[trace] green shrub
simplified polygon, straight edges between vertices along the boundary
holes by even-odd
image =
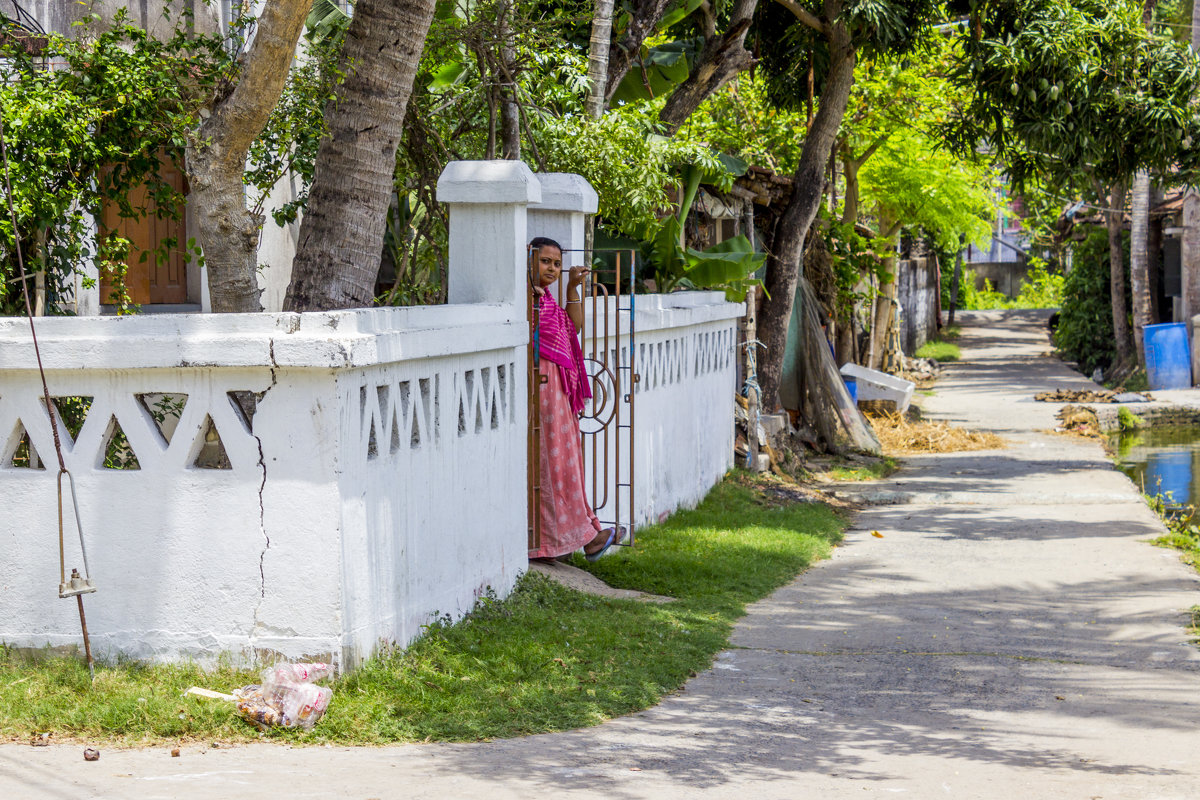
[[[1054,341],[1064,358],[1078,362],[1084,374],[1090,374],[1098,367],[1106,371],[1116,357],[1115,338],[1113,330],[1110,282],[1110,261],[1106,230],[1098,227],[1074,247],[1073,264],[1063,286],[1064,297]],[[1124,239],[1126,265],[1128,263],[1128,237]]]
[[[995,290],[989,279],[984,279],[984,289],[976,289],[975,283],[976,277],[974,271],[964,268],[960,282],[960,307],[967,310],[1005,309],[1015,307],[1014,302],[1001,292]]]
[[[1016,301],[1016,308],[1059,308],[1062,304],[1065,281],[1065,276],[1048,268],[1047,262],[1035,256],[1030,259],[1030,267],[1026,278],[1022,285]]]
[[[1144,420],[1125,406],[1120,406],[1118,410],[1118,419],[1120,430],[1125,431],[1135,430],[1144,426]]]

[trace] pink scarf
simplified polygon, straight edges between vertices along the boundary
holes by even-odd
[[[578,415],[583,410],[586,400],[592,396],[586,375],[580,343],[573,322],[548,291],[541,296],[539,307],[539,357],[549,360],[558,366],[561,380],[572,411]]]

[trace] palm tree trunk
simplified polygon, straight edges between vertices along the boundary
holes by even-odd
[[[1183,231],[1181,245],[1181,273],[1183,301],[1183,317],[1182,321],[1188,324],[1189,342],[1191,338],[1191,318],[1200,313],[1200,190],[1190,184],[1185,190],[1183,209]],[[1200,3],[1193,3],[1191,22],[1191,48],[1194,53],[1200,53]],[[1200,376],[1200,348],[1192,347],[1192,371],[1194,376]]]
[[[1133,317],[1133,336],[1136,356],[1140,366],[1145,366],[1144,344],[1143,340],[1145,326],[1152,323],[1151,317],[1152,309],[1149,274],[1150,255],[1149,250],[1149,213],[1151,186],[1150,176],[1148,170],[1140,170],[1135,174],[1132,192],[1130,263],[1130,276]]]
[[[407,104],[435,5],[434,0],[416,0],[400,3],[389,0],[357,0],[340,61],[346,77],[326,112],[330,133],[321,143],[285,306],[290,311],[321,310],[370,306],[380,262],[386,214],[392,193],[396,154]]]
[[[595,0],[589,48],[589,60],[588,75],[590,86],[585,108],[588,115],[597,119],[603,115],[606,104],[609,61],[614,0]]]

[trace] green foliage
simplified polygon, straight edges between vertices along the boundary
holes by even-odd
[[[959,309],[972,310],[1006,309],[1015,307],[1015,302],[1011,300],[1002,292],[996,291],[989,280],[985,279],[983,289],[976,289],[976,282],[977,277],[972,269],[963,269],[959,292]]]
[[[600,198],[599,214],[618,231],[639,239],[649,238],[660,230],[659,218],[673,208],[667,189],[680,184],[679,171],[693,164],[712,175],[727,175],[726,189],[732,177],[715,152],[702,144],[656,135],[653,120],[644,109],[636,107],[611,111],[598,120],[583,116],[545,119],[539,126],[540,149],[548,171],[574,172],[583,175],[595,188]]]
[[[1043,259],[1031,256],[1029,270],[1016,299],[1010,299],[1004,293],[996,291],[989,280],[985,280],[983,289],[976,289],[977,277],[972,269],[964,269],[960,283],[959,308],[970,310],[1023,308],[1057,308],[1062,306],[1066,281],[1066,277],[1051,270]]]
[[[1066,4],[1056,0],[1002,0],[972,6],[972,19],[963,29],[962,49],[951,77],[972,95],[945,129],[946,137],[963,157],[970,157],[982,143],[1007,164],[1011,184],[1019,190],[1026,184],[1043,181],[1064,186],[1082,172],[1106,186],[1142,167],[1166,169],[1179,165],[1192,170],[1200,135],[1190,104],[1200,85],[1200,69],[1187,46],[1147,31],[1142,21],[1142,3],[1129,0],[1083,0]]]
[[[693,62],[703,43],[701,39],[678,40],[648,48],[637,66],[628,72],[613,94],[612,99],[613,104],[646,101],[667,94],[687,79]]]
[[[1065,276],[1051,269],[1044,259],[1034,256],[1029,259],[1029,270],[1018,294],[1015,307],[1020,308],[1059,308],[1063,304]]]
[[[94,35],[87,26],[97,21],[88,17],[74,39],[49,34],[44,57],[60,66],[48,70],[9,40],[0,50],[9,61],[0,94],[16,222],[27,273],[45,272],[48,308],[53,314],[69,289],[76,266],[92,257],[108,268],[124,260],[130,243],[116,236],[96,238],[89,217],[99,218],[103,206],[115,207],[121,218],[138,219],[148,211],[130,204],[129,190],[144,183],[160,217],[179,219],[183,212],[182,197],[158,175],[164,162],[177,161],[198,121],[197,110],[231,76],[234,65],[217,37],[198,36],[188,30],[190,19],[182,17],[173,36],[161,42],[128,23],[123,9],[112,24]],[[19,313],[20,305],[12,221],[6,207],[0,217],[0,239],[4,255],[0,260],[0,314]],[[117,298],[106,298],[128,308],[117,274]],[[153,257],[165,257],[167,248],[183,244],[168,240]]]
[[[751,277],[764,263],[766,255],[755,251],[747,237],[740,235],[703,250],[681,247],[682,218],[686,216],[689,202],[676,214],[658,222],[640,248],[642,274],[650,273],[660,291],[668,292],[677,288],[722,288],[730,300],[738,301],[743,300],[750,285],[761,285],[761,281]]]
[[[881,238],[868,239],[857,231],[854,224],[827,219],[823,210],[821,232],[825,246],[831,257],[836,287],[836,306],[840,321],[847,321],[856,304],[872,296],[869,290],[863,290],[870,284],[863,279],[868,276],[873,276],[876,284],[886,281],[890,275],[883,264],[882,258],[889,246],[888,240]]]
[[[797,21],[795,16],[780,3],[759,3],[754,23],[762,34],[756,41],[756,55],[766,76],[772,100],[782,107],[795,109],[803,106],[808,93],[807,70],[810,59],[814,66],[815,93],[819,98],[829,58],[829,39]],[[846,0],[835,24],[844,25],[860,61],[868,61],[874,58],[909,55],[929,43],[932,23],[940,19],[942,5],[930,0]],[[802,2],[799,4],[819,16],[825,10],[819,3]]]
[[[1144,426],[1144,420],[1129,409],[1128,407],[1121,405],[1118,409],[1118,423],[1121,431],[1125,431],[1134,430]]]
[[[676,598],[664,604],[595,597],[570,590],[535,574],[526,574],[508,599],[483,597],[471,615],[456,623],[436,621],[408,649],[385,651],[333,684],[334,696],[328,713],[312,731],[273,729],[263,736],[276,741],[356,744],[438,740],[472,741],[578,728],[646,708],[683,685],[690,675],[709,667],[748,604],[762,598],[829,553],[846,523],[829,506],[795,503],[787,485],[738,473],[715,488],[699,507],[638,532],[638,545],[586,566],[612,585]],[[206,673],[191,665],[100,664],[94,686],[81,659],[50,656],[32,659],[0,646],[0,737],[27,740],[36,732],[53,732],[55,741],[76,738],[141,745],[178,739],[252,741],[261,737],[224,702],[181,696],[192,685],[227,691],[259,680],[253,672],[222,667]]]
[[[1098,367],[1106,371],[1116,357],[1115,338],[1113,331],[1108,239],[1105,229],[1097,228],[1074,247],[1072,266],[1064,282],[1063,295],[1067,300],[1062,307],[1054,342],[1065,358],[1077,362],[1084,374],[1090,374]],[[1124,264],[1128,264],[1128,240],[1126,236]]]
[[[991,221],[995,213],[995,193],[996,177],[993,170],[979,167],[937,147],[929,138],[910,128],[902,128],[891,133],[875,155],[864,165],[860,174],[863,202],[887,209],[906,225],[926,231],[938,247],[957,247],[961,237],[976,243],[986,242],[991,236]]]
[[[802,113],[777,106],[769,100],[764,74],[758,71],[742,74],[708,98],[684,124],[677,135],[691,141],[705,143],[718,151],[735,155],[751,164],[788,175],[796,169],[803,145],[806,120]]]
[[[876,457],[864,464],[848,464],[831,467],[826,474],[829,479],[840,482],[853,482],[879,480],[892,474],[900,468],[899,459],[889,456]]]
[[[1154,544],[1165,547],[1169,547],[1182,551],[1185,562],[1200,570],[1200,526],[1196,522],[1197,508],[1192,504],[1180,505],[1170,495],[1170,491],[1164,494],[1156,490],[1154,494],[1146,492],[1143,496],[1151,510],[1160,518],[1167,529],[1167,533],[1154,540]],[[1200,607],[1194,605],[1191,610],[1191,626],[1194,634],[1200,626]]]
[[[702,250],[688,248],[686,258],[687,262],[684,277],[690,284],[698,288],[724,288],[727,299],[740,302],[745,299],[749,286],[761,286],[761,281],[750,277],[765,263],[766,255],[755,251],[748,238],[743,235],[739,235]]]
[[[1106,382],[1106,386],[1128,392],[1146,392],[1150,390],[1147,373],[1144,368],[1138,367],[1118,385],[1114,383],[1110,385]]]

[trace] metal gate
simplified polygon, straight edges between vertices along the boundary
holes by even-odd
[[[632,250],[564,250],[563,257],[565,263],[569,254],[582,254],[583,264],[593,264],[586,277],[583,289],[584,322],[581,345],[592,394],[579,419],[585,474],[591,477],[587,498],[604,528],[621,526],[629,532],[621,544],[632,547],[635,539],[634,453],[635,387],[640,378],[635,369],[635,297],[632,276],[635,255]],[[541,460],[541,428],[540,395],[542,383],[538,360],[539,330],[538,307],[531,292],[528,310],[530,329],[528,384],[529,394],[528,542],[531,552],[540,546]],[[557,291],[556,298],[563,307],[566,280],[560,279],[552,289]],[[530,250],[530,286],[536,285],[536,253]],[[564,262],[563,274],[570,272]]]

